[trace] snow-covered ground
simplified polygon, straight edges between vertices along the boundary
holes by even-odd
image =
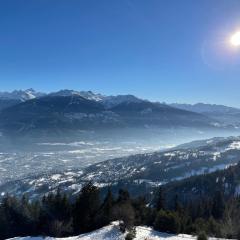
[[[49,240],[58,240],[56,239],[63,240],[124,240],[125,238],[125,234],[121,233],[119,229],[118,223],[115,222],[110,225],[89,233],[73,237],[63,238],[53,238],[49,237],[45,238],[41,237],[17,237],[10,240],[44,240],[42,239]],[[136,228],[136,236],[135,240],[195,240],[198,238],[197,237],[189,235],[183,234],[176,235],[172,234],[163,233],[156,231],[149,227],[139,226],[137,227]],[[211,240],[216,240],[216,238],[208,238]]]

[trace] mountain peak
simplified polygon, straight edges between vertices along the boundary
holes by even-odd
[[[106,96],[96,93],[91,92],[93,91],[78,91],[66,89],[65,89],[52,93],[50,93],[50,95],[59,96],[80,96],[86,99],[91,100],[98,101],[102,101],[105,97]]]
[[[6,99],[15,100],[24,101],[32,99],[46,95],[44,93],[38,92],[31,88],[28,89],[24,90],[15,90],[11,92],[0,92],[0,99]]]

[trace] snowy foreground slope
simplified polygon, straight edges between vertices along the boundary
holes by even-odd
[[[49,237],[45,238],[41,237],[17,237],[10,240],[44,240],[42,239],[49,240],[53,240],[57,239],[62,240],[124,240],[125,238],[125,234],[121,233],[119,229],[118,223],[114,223],[110,225],[89,233],[78,236],[65,238],[53,238]],[[153,230],[149,227],[138,226],[137,228],[136,226],[136,240],[196,240],[196,237],[190,235],[182,234],[176,235],[158,232]],[[215,240],[217,238],[210,238],[211,240]]]

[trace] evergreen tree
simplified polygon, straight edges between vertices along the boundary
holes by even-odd
[[[97,213],[100,208],[100,206],[99,189],[92,184],[93,183],[88,183],[87,185],[83,186],[83,187],[76,201],[75,205],[73,209],[73,222],[74,232],[78,234],[81,233],[87,232],[93,230],[95,226],[94,225],[93,223]]]
[[[223,196],[223,195],[220,191],[216,191],[214,195],[213,200],[212,213],[213,217],[217,219],[221,219],[223,216],[225,208],[225,202]]]
[[[71,232],[71,208],[70,203],[65,194],[61,194],[60,190],[58,189],[56,194],[51,193],[47,196],[43,197],[41,206],[42,210],[39,216],[39,227],[44,233],[44,234],[56,237],[61,237],[65,236],[68,232]]]
[[[130,230],[134,225],[135,217],[135,213],[130,196],[128,191],[126,190],[120,189],[119,192],[118,198],[113,210],[113,215],[115,219],[123,221],[122,222],[122,228],[124,232],[126,229]]]
[[[157,192],[155,202],[155,204],[154,204],[157,211],[162,210],[166,209],[165,208],[165,199],[162,187],[160,187]]]
[[[0,240],[5,239],[9,237],[9,234],[11,230],[9,226],[9,223],[6,215],[5,208],[5,207],[3,203],[5,201],[4,199],[1,206],[0,204]]]
[[[134,206],[135,216],[135,225],[142,225],[140,224],[147,225],[151,225],[153,222],[153,211],[151,208],[147,207],[147,202],[145,198],[143,197],[138,197],[138,198],[133,200],[132,202],[133,208]]]
[[[157,230],[165,232],[175,233],[179,233],[181,225],[180,223],[180,219],[179,218],[175,212],[171,212],[162,210],[160,210],[157,215],[156,218],[154,225],[154,228]]]
[[[176,194],[174,198],[174,211],[180,213],[181,213],[183,209],[181,203],[180,203],[178,194]]]
[[[205,232],[201,232],[201,234],[200,232],[197,238],[197,240],[207,240],[208,238]]]
[[[130,196],[128,191],[123,189],[120,189],[118,195],[117,203],[121,204],[122,203],[126,203],[130,201]]]
[[[104,215],[108,218],[108,222],[112,220],[112,216],[111,216],[114,203],[114,199],[110,188],[109,187],[108,192],[105,199],[103,203],[103,211]]]
[[[109,188],[106,196],[104,200],[100,210],[99,210],[95,220],[98,227],[101,227],[107,225],[112,221],[115,219],[113,219],[113,215],[114,199],[112,193],[110,188]]]

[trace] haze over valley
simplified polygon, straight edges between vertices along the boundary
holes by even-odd
[[[0,140],[0,154],[1,170],[0,181],[1,185],[14,181],[24,179],[29,177],[34,178],[43,175],[50,176],[57,173],[70,172],[78,172],[94,164],[110,159],[116,159],[116,164],[120,160],[115,158],[138,154],[149,153],[166,150],[187,142],[215,137],[238,136],[240,123],[234,119],[240,110],[229,107],[205,104],[191,105],[177,105],[161,103],[140,99],[132,95],[107,96],[89,91],[83,91],[63,90],[49,94],[37,92],[32,89],[23,91],[5,92],[0,94],[1,111],[0,116],[1,135]],[[220,115],[224,112],[228,119],[226,123],[222,118],[217,118],[216,114]],[[233,121],[229,122],[230,117]]]

